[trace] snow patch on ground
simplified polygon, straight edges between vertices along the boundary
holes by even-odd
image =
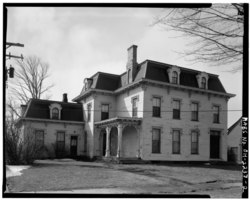
[[[27,169],[31,166],[18,166],[10,165],[6,165],[6,175],[7,179],[9,177],[15,176],[19,176],[22,175],[21,171],[25,169]]]

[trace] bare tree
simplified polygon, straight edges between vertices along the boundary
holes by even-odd
[[[206,63],[213,66],[232,64],[233,67],[227,71],[235,72],[242,69],[243,43],[243,37],[244,33],[243,29],[244,19],[244,4],[214,4],[208,8],[182,8],[166,9],[161,16],[156,17],[153,25],[157,24],[168,30],[176,31],[183,34],[181,35],[193,38],[188,50],[184,51],[184,55],[188,57],[190,61]]]
[[[15,74],[15,79],[10,86],[11,88],[11,94],[20,101],[21,104],[26,104],[29,100],[30,98],[39,99],[51,88],[53,87],[53,84],[49,85],[46,85],[45,82],[49,75],[48,72],[49,68],[48,64],[41,61],[41,59],[35,56],[32,56],[25,58],[24,61],[18,60],[16,60],[18,67]]]

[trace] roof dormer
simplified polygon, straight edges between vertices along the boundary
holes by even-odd
[[[207,73],[203,72],[200,73],[196,76],[199,88],[204,89],[208,89],[208,81],[209,77]]]
[[[50,111],[50,119],[54,119],[59,120],[61,119],[61,112],[62,108],[60,104],[56,103],[52,103],[49,107]]]
[[[91,78],[85,78],[84,81],[84,91],[88,90],[91,86],[93,81],[93,79]]]
[[[167,70],[169,79],[169,82],[173,84],[180,84],[180,75],[181,71],[179,67],[175,66],[173,66]]]

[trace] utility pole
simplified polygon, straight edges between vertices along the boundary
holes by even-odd
[[[14,76],[14,67],[13,69],[12,65],[10,65],[9,70],[6,65],[5,81],[9,80],[8,79],[8,74],[9,76],[9,78],[13,78]],[[9,47],[13,46],[18,47],[24,47],[24,44],[16,43],[6,42],[6,51]],[[15,58],[23,60],[23,56],[21,53],[21,56],[11,55],[11,53],[10,51],[8,55],[6,52],[6,60],[13,58]]]

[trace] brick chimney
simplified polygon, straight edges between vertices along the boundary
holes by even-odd
[[[27,105],[21,105],[21,116],[23,117],[27,108]]]
[[[67,103],[68,101],[67,97],[67,93],[64,93],[63,96],[63,102]]]
[[[137,72],[137,46],[135,45],[133,45],[127,49],[128,53],[127,68],[127,79],[128,83],[130,83],[134,81],[135,76]]]

